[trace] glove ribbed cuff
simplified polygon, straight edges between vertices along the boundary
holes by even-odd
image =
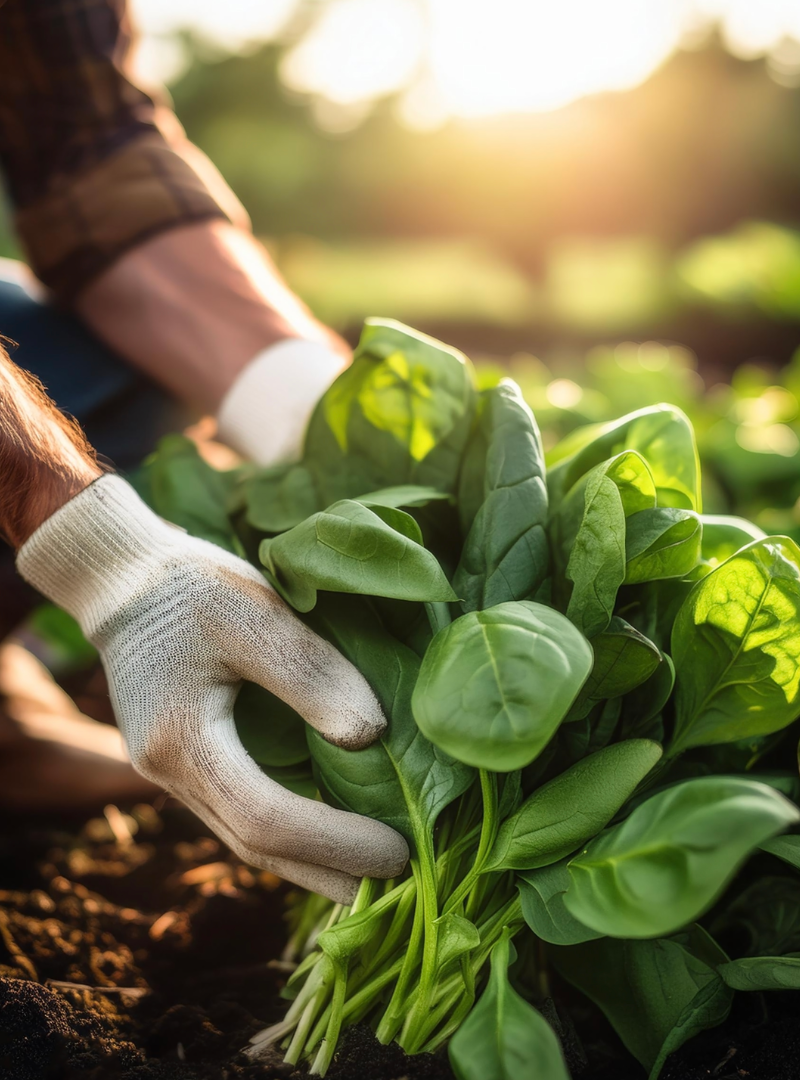
[[[97,480],[44,521],[19,550],[16,561],[18,572],[40,592],[75,618],[88,636],[109,619],[121,605],[146,588],[151,580],[151,568],[177,552],[183,534],[151,511],[128,483],[116,476],[108,475]]]
[[[345,366],[343,357],[321,342],[298,339],[286,339],[260,352],[240,374],[222,401],[217,418],[220,439],[249,459],[261,465],[275,465],[298,461],[301,456],[307,426],[317,402]]]

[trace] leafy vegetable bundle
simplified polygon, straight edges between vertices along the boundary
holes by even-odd
[[[308,430],[303,461],[289,467],[216,473],[181,437],[167,439],[145,469],[141,488],[160,514],[252,560],[308,624],[335,644],[367,677],[390,722],[381,742],[355,753],[329,745],[266,690],[246,685],[236,707],[240,735],[254,758],[280,783],[390,824],[408,839],[413,857],[403,880],[364,881],[351,909],[309,897],[292,939],[299,961],[285,991],[292,1001],[284,1021],[255,1039],[252,1054],[281,1042],[289,1062],[306,1061],[324,1075],[344,1026],[363,1021],[411,1053],[448,1046],[460,1080],[513,1075],[559,1080],[568,1075],[558,1036],[540,1011],[553,971],[593,1000],[654,1079],[668,1053],[728,1015],[734,992],[800,987],[800,835],[777,836],[800,822],[798,774],[788,729],[800,712],[800,550],[787,538],[767,537],[745,520],[702,516],[699,461],[691,428],[683,413],[663,404],[572,434],[544,461],[538,426],[515,385],[506,380],[479,392],[469,362],[457,352],[389,321],[370,321],[351,366],[320,401]]]

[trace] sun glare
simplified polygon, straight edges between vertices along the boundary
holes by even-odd
[[[463,116],[479,116],[507,112],[556,109],[579,97],[596,91],[624,89],[642,81],[672,50],[681,36],[683,5],[669,0],[560,0],[556,3],[533,0],[494,0],[491,4],[458,0],[429,0],[430,35],[429,52],[431,69],[448,111]]]
[[[286,54],[282,74],[288,86],[344,109],[357,109],[384,94],[404,91],[403,115],[411,124],[434,125],[449,116],[476,118],[507,113],[553,110],[595,92],[627,89],[645,80],[670,54],[686,35],[718,22],[731,49],[741,55],[771,55],[771,71],[793,83],[800,77],[800,0],[332,0],[319,6],[319,13],[306,35]],[[150,48],[150,76],[158,75],[159,62],[167,75],[175,76],[174,30],[187,26],[228,48],[240,48],[248,41],[275,35],[301,7],[301,0],[230,0],[222,6],[212,0],[132,0]]]

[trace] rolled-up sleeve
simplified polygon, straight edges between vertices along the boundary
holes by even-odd
[[[187,140],[171,110],[134,84],[129,73],[132,39],[125,0],[0,0],[0,162],[14,211],[15,226],[34,273],[66,302],[130,248],[161,231],[203,219],[225,218],[247,228],[247,214],[210,161]]]

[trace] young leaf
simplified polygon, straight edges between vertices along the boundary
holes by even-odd
[[[554,537],[561,565],[568,552],[565,577],[574,584],[567,608],[567,616],[589,637],[602,632],[610,623],[618,590],[625,580],[626,566],[626,518],[655,504],[655,490],[647,465],[638,454],[625,452],[595,467],[569,496],[560,515],[554,520]],[[574,511],[582,496],[582,516],[577,531],[573,534]]]
[[[731,516],[701,515],[701,521],[703,530],[702,541],[702,559],[709,564],[712,569],[720,564],[753,541],[766,539],[766,534],[754,524],[742,518]]]
[[[469,920],[452,912],[436,919],[437,935],[437,949],[436,958],[437,968],[441,972],[447,964],[476,948],[480,945],[480,935],[476,926]]]
[[[794,835],[779,836],[765,842],[761,846],[763,850],[779,858],[796,869],[800,870],[800,836]]]
[[[484,392],[480,425],[486,444],[482,482],[483,500],[472,522],[453,583],[465,611],[480,610],[503,602],[524,599],[532,595],[545,578],[548,567],[548,546],[544,528],[547,515],[547,492],[544,477],[544,459],[538,427],[516,384],[504,379],[498,386]]]
[[[563,900],[568,910],[583,923],[609,936],[632,938],[652,937],[671,933],[701,915],[719,895],[748,855],[766,840],[800,820],[800,810],[768,786],[735,777],[710,777],[686,781],[656,794],[637,807],[625,821],[600,835],[569,863],[570,886]]]
[[[411,484],[390,487],[360,495],[354,500],[373,508],[379,506],[394,508],[413,507],[421,507],[431,502],[446,500],[450,498],[448,494],[431,487]]]
[[[454,492],[462,453],[471,428],[476,399],[473,370],[464,356],[457,351],[394,321],[371,319],[366,323],[352,362],[323,397],[308,427],[303,463],[310,469],[326,503],[395,485],[418,484],[446,492]]]
[[[676,727],[670,754],[695,746],[734,741],[777,731],[791,723],[800,713],[800,551],[791,539],[775,537],[751,543],[693,586],[674,622],[671,651],[676,668]]]
[[[626,521],[626,562],[625,581],[627,585],[656,580],[686,576],[694,569],[700,559],[702,532],[700,518],[691,511],[664,507],[657,507],[631,515]]]
[[[598,702],[627,694],[650,678],[662,662],[662,655],[653,643],[622,619],[614,615],[606,630],[594,637],[591,642],[594,658],[592,670],[572,708],[566,722],[570,722],[584,718]]]
[[[650,1080],[655,1080],[667,1056],[699,1032],[718,1025],[726,1019],[734,996],[717,973],[718,964],[727,962],[727,956],[700,926],[694,926],[672,937],[645,941],[619,941],[607,938],[566,949],[553,949],[551,953],[557,970],[601,1008],[628,1049],[650,1073]]]
[[[639,783],[661,757],[661,748],[648,740],[631,740],[605,748],[582,760],[535,791],[501,827],[486,866],[487,871],[537,868],[560,860],[603,829],[632,794]]]
[[[570,884],[566,859],[558,863],[535,870],[520,873],[517,878],[523,916],[527,924],[538,938],[551,944],[568,946],[600,938],[601,934],[578,921],[566,908],[563,901],[564,895]]]
[[[418,656],[386,634],[367,603],[339,596],[320,602],[311,622],[312,628],[323,634],[355,665],[371,685],[389,722],[388,728],[379,741],[360,751],[346,750],[325,741],[314,729],[308,728],[308,740],[319,776],[326,791],[340,807],[386,822],[413,842],[415,833],[431,828],[441,810],[471,786],[475,773],[430,743],[415,724],[411,709],[411,694],[421,665]]]
[[[428,739],[460,761],[503,773],[524,767],[537,757],[562,721],[591,668],[591,646],[563,616],[544,605],[523,601],[508,603],[462,616],[435,635],[425,655],[412,702],[417,724]]]
[[[558,1038],[543,1016],[515,992],[508,981],[507,972],[509,964],[509,932],[507,928],[492,951],[490,980],[482,996],[449,1044],[450,1062],[458,1080],[519,1080],[527,1075],[547,1080],[569,1080],[569,1075]]]
[[[356,501],[342,501],[313,516],[287,532],[262,542],[258,553],[286,600],[298,611],[307,612],[315,606],[318,590],[365,594],[419,601],[454,601],[455,596],[435,557],[421,545],[421,534],[413,518],[399,510],[377,505],[374,511]]]
[[[721,965],[718,970],[721,977],[728,986],[735,990],[747,991],[800,990],[800,956],[761,956],[741,958]]]
[[[636,450],[646,461],[655,481],[659,506],[682,508],[700,512],[701,506],[699,459],[693,430],[689,420],[680,410],[670,405],[662,404],[634,412],[614,422],[581,429],[571,435],[548,456],[548,485],[553,503],[558,504],[574,484],[593,467],[624,450]]]

